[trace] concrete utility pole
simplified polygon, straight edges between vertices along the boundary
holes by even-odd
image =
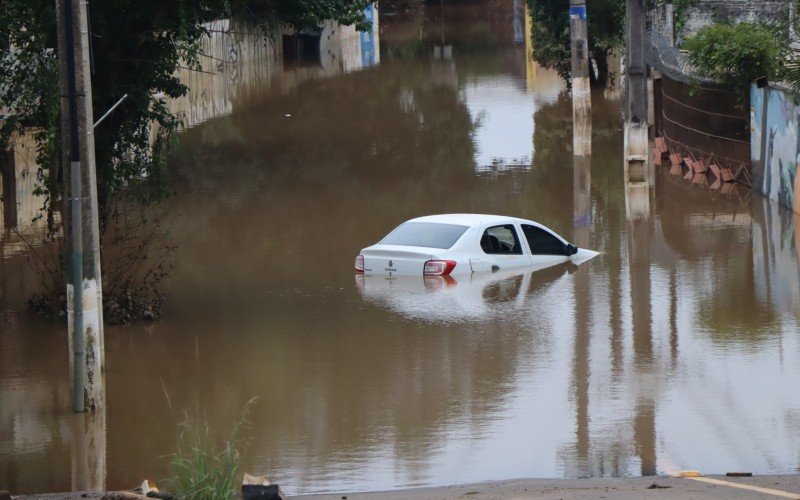
[[[646,218],[649,213],[648,135],[648,100],[646,66],[644,55],[645,29],[646,19],[640,0],[627,0],[625,73],[626,87],[624,161],[626,184],[626,208],[630,218]]]
[[[59,83],[61,94],[62,160],[65,183],[65,211],[64,224],[67,243],[70,250],[67,291],[69,336],[74,394],[73,405],[76,412],[101,410],[104,405],[104,384],[101,274],[99,256],[99,227],[97,203],[97,186],[95,168],[92,101],[86,2],[79,0],[57,0],[57,10],[59,57]]]
[[[588,44],[586,6],[585,0],[570,0],[571,71],[572,81],[573,125],[575,132],[573,136],[573,154],[577,156],[589,155],[591,151],[591,99],[589,77]]]
[[[71,377],[73,382],[73,408],[78,414],[71,419],[71,465],[72,491],[106,491],[106,441],[104,377],[104,344],[102,322],[102,301],[96,173],[95,168],[92,99],[86,2],[82,0],[56,0],[59,56],[59,83],[61,98],[62,159],[65,189],[64,227],[67,244],[70,251],[67,292],[68,323]]]

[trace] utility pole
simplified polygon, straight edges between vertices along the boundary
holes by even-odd
[[[73,384],[73,410],[78,413],[71,420],[72,490],[85,490],[106,491],[106,443],[104,373],[104,346],[102,316],[102,297],[99,240],[99,222],[94,150],[93,119],[87,4],[85,0],[56,0],[62,143],[62,166],[65,190],[64,224],[66,241],[69,252],[67,279],[67,305],[71,377]]]
[[[649,189],[650,179],[648,163],[648,100],[646,66],[644,55],[645,27],[645,13],[640,0],[626,0],[626,50],[625,65],[626,97],[625,110],[624,165],[626,184],[626,208],[630,218],[646,218],[649,213]]]
[[[99,254],[99,238],[91,89],[86,3],[81,0],[57,0],[59,45],[59,70],[61,97],[61,116],[65,193],[65,234],[70,253],[67,284],[69,334],[74,393],[73,406],[76,412],[95,411],[102,408],[104,403],[103,348]]]
[[[573,154],[577,156],[583,156],[591,154],[591,99],[589,77],[588,43],[586,7],[585,0],[570,0],[571,73],[572,81],[573,125],[574,129],[573,140]]]

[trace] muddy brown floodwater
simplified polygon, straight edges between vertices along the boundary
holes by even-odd
[[[167,222],[177,248],[165,315],[157,323],[107,328],[107,487],[129,488],[145,478],[165,478],[183,412],[202,408],[215,428],[227,432],[245,403],[256,395],[243,470],[279,481],[287,493],[377,490],[509,478],[649,475],[693,468],[704,472],[796,473],[800,464],[800,278],[794,216],[759,196],[741,191],[714,193],[657,170],[647,218],[628,220],[623,182],[619,104],[615,92],[593,94],[592,159],[584,165],[572,162],[571,102],[557,76],[526,61],[525,43],[515,43],[513,11],[463,4],[382,15],[381,64],[359,72],[273,86],[235,103],[231,112],[185,131],[170,160],[176,192]],[[18,251],[0,262],[0,484],[14,492],[70,490],[70,392],[65,324],[27,316],[24,301],[37,284]],[[385,291],[361,283],[353,273],[353,257],[399,223],[413,216],[449,212],[499,213],[534,219],[602,254],[584,265],[485,279],[464,279],[452,287]],[[297,77],[284,67],[278,80]]]

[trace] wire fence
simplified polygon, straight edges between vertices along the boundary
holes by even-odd
[[[718,87],[713,80],[703,74],[689,62],[688,55],[675,47],[673,43],[657,30],[650,27],[646,31],[645,52],[645,58],[648,65],[660,71],[665,75],[674,80],[686,83],[707,86],[710,91]]]

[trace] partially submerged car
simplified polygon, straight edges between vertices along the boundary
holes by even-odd
[[[548,228],[534,221],[504,216],[472,214],[446,214],[415,218],[400,225],[375,245],[362,249],[355,262],[355,270],[366,275],[403,276],[453,276],[482,271],[497,271],[528,266],[545,267],[569,261],[578,264],[597,256],[597,252],[576,247]]]

